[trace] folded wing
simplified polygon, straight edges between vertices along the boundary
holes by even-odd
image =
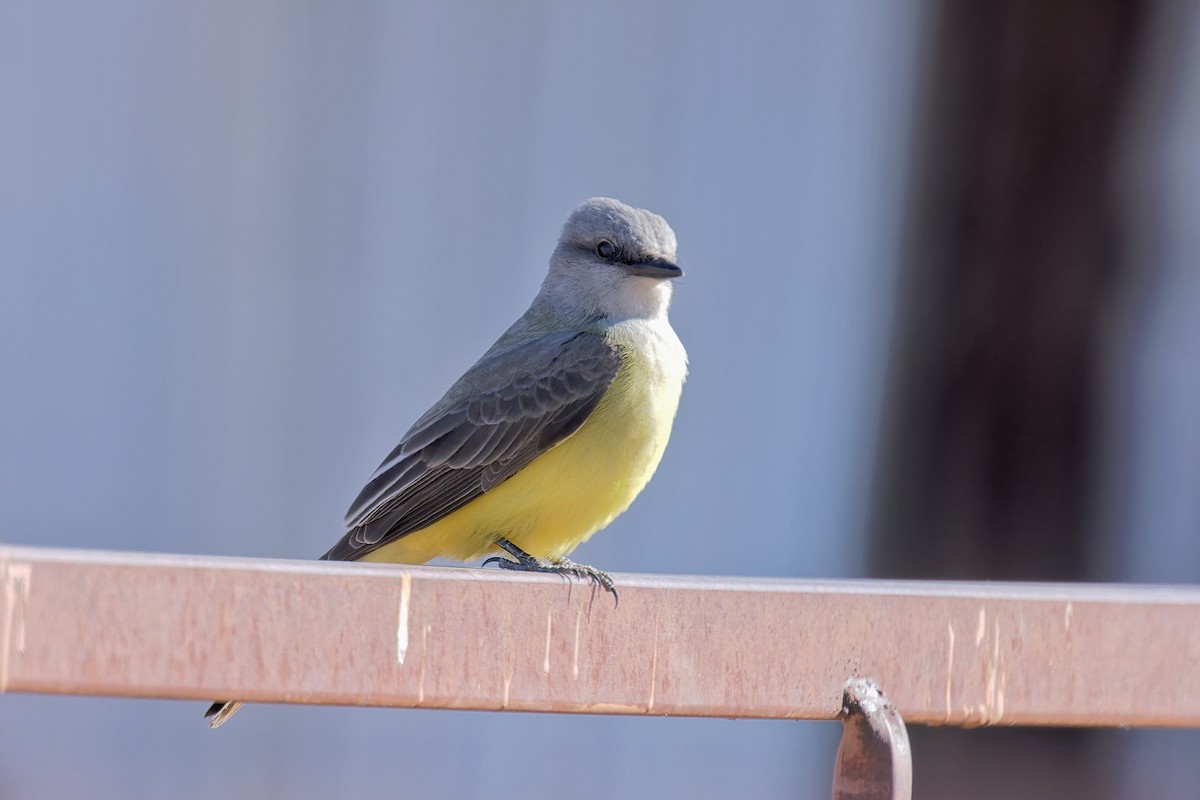
[[[333,560],[354,560],[440,520],[511,477],[543,453],[570,437],[595,409],[620,368],[620,352],[599,333],[559,333],[522,343],[474,366],[406,435],[374,474],[346,514],[347,534],[322,558]]]

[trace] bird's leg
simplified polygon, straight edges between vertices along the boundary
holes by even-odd
[[[483,566],[494,563],[502,569],[555,574],[580,578],[589,580],[613,595],[615,603],[619,604],[619,595],[611,578],[608,574],[594,567],[578,564],[566,558],[559,558],[548,564],[524,551],[510,541],[502,537],[497,537],[495,543],[512,556],[515,561],[496,555],[484,561]]]
[[[543,571],[547,566],[533,556],[524,551],[508,540],[502,537],[495,538],[495,544],[514,557],[514,561],[498,556],[490,557],[483,562],[483,566],[495,563],[502,569],[530,571]]]

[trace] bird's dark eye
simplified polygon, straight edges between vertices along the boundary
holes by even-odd
[[[612,243],[607,240],[600,240],[596,246],[596,252],[599,257],[605,260],[613,260],[616,254],[616,248]]]

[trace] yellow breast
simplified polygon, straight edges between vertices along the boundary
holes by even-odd
[[[495,551],[494,539],[501,535],[532,555],[548,561],[564,556],[627,509],[653,475],[667,444],[686,372],[686,358],[682,346],[664,320],[665,333],[644,322],[623,323],[608,332],[622,352],[622,366],[600,403],[576,433],[499,486],[450,515],[367,556],[365,560],[420,564],[437,556],[469,561]]]

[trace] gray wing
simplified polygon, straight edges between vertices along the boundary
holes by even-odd
[[[620,352],[599,333],[564,333],[546,336],[513,347],[475,365],[448,393],[407,432],[399,445],[386,458],[346,513],[347,534],[321,558],[330,560],[354,560],[445,517],[517,473],[531,461],[573,434],[592,412],[615,377],[620,366]]]

